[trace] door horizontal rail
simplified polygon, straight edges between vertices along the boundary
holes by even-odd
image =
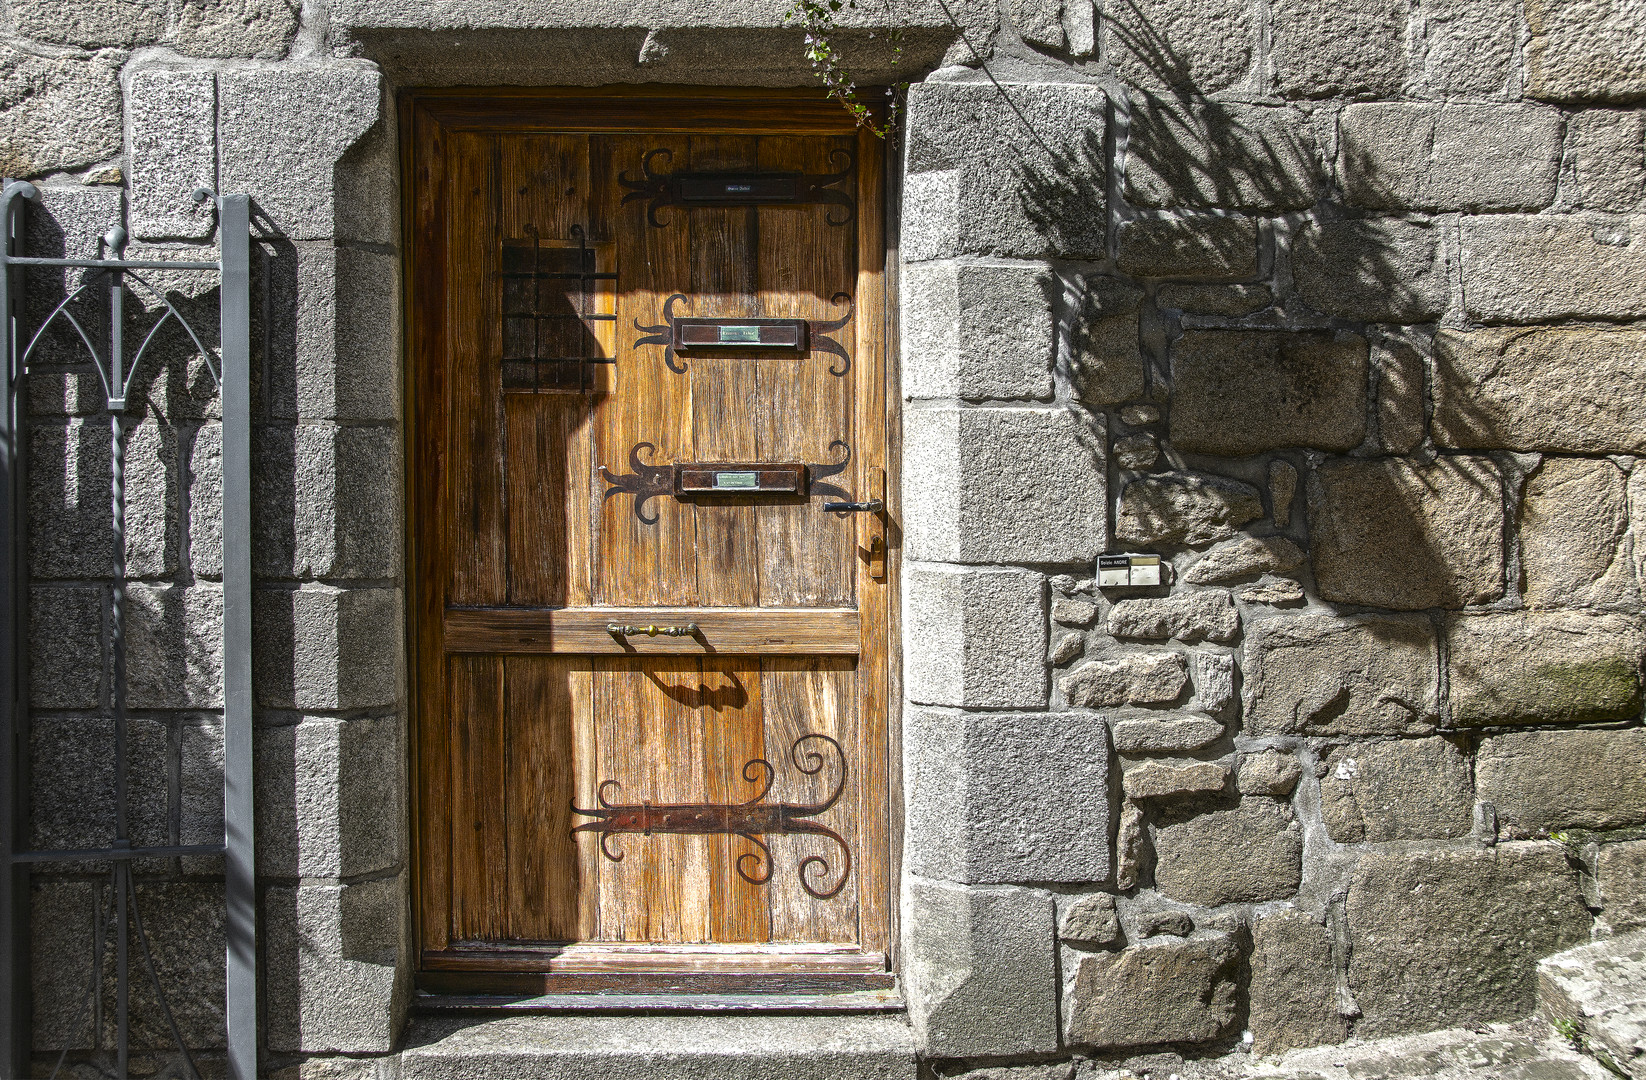
[[[856,655],[861,649],[861,625],[858,610],[845,608],[583,608],[577,609],[447,608],[444,621],[444,644],[447,653],[514,653],[599,655],[816,654]],[[688,621],[696,626],[695,634],[674,636],[627,635],[611,631],[626,624],[682,623]]]

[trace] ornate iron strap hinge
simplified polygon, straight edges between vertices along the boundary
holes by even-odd
[[[832,748],[841,770],[833,791],[818,803],[762,803],[775,779],[775,768],[763,758],[750,759],[741,770],[745,781],[763,785],[752,799],[738,804],[693,803],[671,804],[644,802],[636,804],[615,804],[607,801],[606,790],[621,787],[615,779],[601,782],[597,790],[599,809],[587,810],[571,805],[573,814],[599,819],[574,826],[571,833],[598,833],[602,853],[609,861],[622,862],[625,854],[608,846],[613,834],[740,835],[759,850],[740,854],[733,864],[739,875],[750,884],[764,885],[772,879],[773,855],[761,836],[806,834],[826,837],[839,845],[843,865],[838,877],[824,889],[813,884],[812,877],[829,884],[832,870],[827,857],[814,854],[801,859],[796,872],[803,890],[816,899],[829,899],[839,894],[849,877],[853,863],[849,846],[837,832],[811,819],[831,809],[841,797],[846,779],[846,763],[841,745],[830,736],[813,732],[800,737],[791,745],[790,760],[801,773],[816,776],[828,762],[821,750],[809,747],[802,755],[802,745],[815,740]]]
[[[855,200],[848,191],[832,189],[855,174],[855,154],[846,148],[834,148],[828,157],[831,163],[844,159],[844,168],[832,174],[807,174],[800,172],[694,172],[654,173],[650,165],[654,158],[672,161],[673,151],[665,147],[649,150],[642,159],[643,178],[631,180],[626,172],[618,177],[619,183],[631,190],[622,198],[623,203],[650,198],[646,219],[654,227],[665,227],[656,213],[666,206],[706,207],[818,204],[831,205],[824,219],[832,226],[842,226],[855,219]],[[843,214],[836,213],[836,207],[845,209]]]
[[[648,516],[645,505],[652,499],[661,496],[698,497],[708,494],[724,496],[754,495],[763,494],[758,490],[725,489],[708,492],[682,492],[677,476],[682,468],[705,469],[712,467],[697,463],[650,465],[641,460],[642,451],[648,456],[658,449],[651,442],[640,442],[633,447],[629,456],[631,474],[614,474],[603,465],[599,467],[600,476],[611,485],[604,493],[605,500],[622,491],[634,495],[633,513],[643,524],[655,525],[659,517],[654,513]],[[840,449],[846,455],[838,463],[801,465],[804,480],[797,491],[784,493],[808,498],[814,496],[849,499],[849,493],[834,484],[820,482],[823,478],[839,475],[851,462],[851,449],[845,441],[836,440],[830,443],[830,450]],[[739,464],[738,469],[751,468]]]
[[[854,300],[848,293],[836,293],[831,298],[832,303],[845,306],[845,313],[835,320],[694,318],[677,315],[674,310],[676,302],[684,301],[689,307],[691,300],[685,294],[675,293],[664,302],[662,324],[646,326],[634,319],[634,329],[648,335],[637,339],[633,346],[665,345],[664,361],[667,367],[677,374],[687,373],[687,366],[677,362],[677,355],[703,349],[780,351],[804,356],[816,350],[840,357],[841,365],[828,368],[831,374],[844,377],[851,368],[850,356],[841,344],[825,335],[840,330],[851,320],[854,312]]]

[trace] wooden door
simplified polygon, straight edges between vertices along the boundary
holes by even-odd
[[[408,454],[415,652],[418,919],[424,986],[540,990],[820,988],[887,985],[892,913],[887,645],[896,567],[886,552],[888,437],[880,145],[829,103],[728,93],[690,99],[651,90],[625,94],[410,95],[403,107],[408,163],[411,446]]]

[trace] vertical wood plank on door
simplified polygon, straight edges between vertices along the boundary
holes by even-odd
[[[761,361],[755,419],[761,458],[768,460],[820,463],[840,461],[837,439],[853,445],[853,464],[835,481],[851,492],[863,468],[854,440],[852,388],[857,377],[856,362],[844,377],[831,374],[830,367],[844,367],[837,356],[815,351],[806,358]],[[851,225],[828,226],[825,215],[839,207],[812,206],[760,208],[757,244],[758,292],[767,317],[838,318],[843,309],[830,302],[833,295],[854,293],[855,228]],[[764,606],[845,604],[853,599],[855,582],[852,517],[823,514],[819,497],[802,505],[765,505],[760,511],[760,603]],[[758,145],[761,170],[793,170],[814,174],[838,171],[841,159],[830,159],[830,151],[851,144],[849,138],[764,136]],[[830,336],[852,350],[852,323]]]
[[[702,315],[729,318],[758,316],[760,303],[755,293],[755,257],[752,241],[758,218],[754,209],[735,207],[674,211],[689,219],[691,234],[691,290]],[[693,357],[687,361],[692,382],[693,438],[696,461],[753,461],[758,452],[754,431],[748,420],[755,405],[758,360],[734,355]],[[746,501],[736,504],[719,499],[695,502],[697,537],[697,603],[707,606],[756,606],[759,594],[756,506]],[[692,136],[690,167],[695,171],[752,170],[756,163],[756,140],[751,136]]]
[[[409,492],[413,520],[440,522],[445,508],[449,387],[447,351],[447,203],[444,192],[447,147],[443,130],[427,116],[415,111],[411,176],[417,192],[412,208],[411,265],[413,295],[431,300],[413,323],[408,343],[416,362],[408,365],[415,430],[428,435],[410,440],[408,448]],[[412,591],[415,636],[417,809],[421,826],[418,831],[418,925],[423,949],[445,949],[451,928],[450,805],[450,753],[443,618],[449,571],[442,528],[421,528],[411,534],[408,553],[413,574],[420,586]]]
[[[589,603],[587,543],[590,398],[577,394],[513,394],[503,395],[506,428],[509,566],[509,603],[527,605],[573,605]],[[581,135],[502,136],[499,155],[502,237],[527,242],[534,235],[545,241],[572,241],[574,225],[589,231],[589,139]]]
[[[874,581],[865,560],[857,561],[858,597],[862,631],[857,701],[863,722],[858,817],[862,827],[861,844],[875,857],[865,860],[859,883],[859,916],[863,948],[890,953],[895,939],[892,926],[896,915],[890,859],[898,820],[892,814],[896,760],[888,734],[895,707],[887,673],[891,662],[889,628],[895,592],[891,572],[896,556],[888,551],[886,580]],[[860,129],[857,136],[859,212],[855,225],[858,235],[856,277],[858,302],[865,315],[855,321],[856,360],[860,366],[856,386],[857,439],[861,448],[861,477],[872,464],[890,468],[887,386],[891,379],[887,361],[885,213],[881,182],[885,166],[883,141]],[[858,515],[857,545],[865,551],[880,528],[868,515]],[[895,490],[889,487],[888,521],[899,519]],[[887,529],[888,543],[896,537]]]
[[[813,749],[821,754],[824,766],[812,776],[800,771],[793,756],[794,743],[803,736],[815,733],[834,737],[844,752],[845,783],[839,800],[830,810],[811,819],[836,830],[849,846],[854,866],[840,893],[826,900],[813,897],[800,885],[799,866],[806,857],[817,854],[827,861],[829,873],[808,878],[821,891],[838,879],[843,865],[838,845],[825,838],[801,835],[773,838],[774,873],[770,884],[771,938],[776,941],[856,942],[857,938],[859,879],[863,859],[858,827],[860,770],[855,661],[844,657],[768,658],[762,662],[762,692],[765,708],[765,744],[767,757],[778,770],[770,799],[780,803],[817,804],[828,798],[840,774],[833,752],[814,741],[800,746],[801,761]]]
[[[447,516],[450,533],[450,605],[489,605],[507,601],[507,528],[503,458],[503,427],[501,383],[501,328],[500,247],[495,139],[461,132],[449,134],[453,217],[448,245],[452,280],[448,362],[450,366],[450,510]]]
[[[700,665],[709,693],[700,712],[706,767],[704,788],[694,800],[728,805],[749,802],[760,790],[764,777],[757,771],[744,774],[746,763],[764,757],[762,679],[758,659],[704,657]],[[712,941],[727,942],[764,942],[771,936],[767,888],[747,881],[737,870],[738,859],[759,850],[742,837],[720,835],[709,838],[708,850]],[[753,877],[761,876],[751,859],[743,863]]]
[[[584,809],[598,806],[599,739],[595,719],[595,691],[597,676],[592,662],[585,660],[568,671],[575,786],[575,805]],[[570,841],[574,848],[578,871],[576,940],[588,941],[599,940],[606,936],[602,930],[600,905],[601,891],[600,884],[603,860],[596,839],[572,837]],[[572,815],[570,824],[574,826],[590,819]]]
[[[666,368],[661,345],[634,347],[635,325],[662,325],[665,303],[673,293],[690,293],[689,219],[684,209],[660,211],[661,228],[648,223],[645,200],[617,208],[618,324],[618,390],[599,411],[596,427],[596,461],[615,474],[631,473],[630,449],[643,442],[655,446],[647,465],[692,460],[691,380]],[[617,604],[676,605],[696,602],[696,538],[693,508],[666,495],[650,500],[649,509],[658,517],[655,525],[639,521],[634,512],[635,497],[623,492],[603,500],[596,584],[601,602]],[[668,161],[653,160],[654,169],[685,169],[690,147],[684,137],[629,136],[612,139],[610,169],[633,178],[642,176],[642,159],[650,149],[668,149],[674,156]]]
[[[505,793],[507,731],[504,720],[503,662],[497,657],[463,655],[450,658],[449,685],[452,774],[452,844],[453,936],[459,940],[492,941],[507,939],[509,930],[508,827]]]
[[[577,786],[573,756],[574,681],[571,672],[587,663],[579,657],[520,656],[504,659],[505,707],[507,742],[504,789],[507,816],[508,937],[514,940],[559,941],[575,938],[578,924],[579,864],[569,831],[573,823],[569,808]]]

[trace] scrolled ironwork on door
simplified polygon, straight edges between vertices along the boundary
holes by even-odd
[[[845,306],[845,313],[835,320],[743,319],[690,319],[675,312],[676,302],[684,302],[689,308],[693,302],[686,294],[676,293],[666,299],[662,312],[663,324],[642,325],[637,317],[634,321],[634,329],[646,335],[634,341],[635,348],[647,345],[664,345],[664,364],[675,374],[685,374],[689,368],[678,360],[679,354],[697,349],[758,348],[766,347],[805,355],[815,350],[839,357],[841,365],[828,368],[831,374],[842,377],[851,370],[851,358],[843,345],[827,336],[845,327],[852,319],[855,309],[853,298],[848,293],[838,293],[831,297],[831,303]],[[688,326],[703,326],[709,324],[723,325],[728,329],[757,329],[773,324],[796,325],[804,331],[794,342],[776,346],[768,346],[758,339],[728,343],[724,339],[698,344],[685,331]]]
[[[610,485],[604,493],[604,500],[623,492],[634,496],[633,513],[642,524],[655,525],[659,519],[656,513],[647,514],[646,505],[651,499],[664,496],[681,497],[677,474],[683,468],[696,467],[698,463],[649,464],[641,460],[642,454],[648,457],[658,450],[654,443],[642,442],[632,447],[629,456],[630,474],[614,474],[603,465],[599,467],[599,475]],[[805,484],[793,493],[796,497],[808,499],[814,496],[843,499],[851,498],[846,491],[834,484],[823,482],[824,478],[838,475],[850,465],[852,455],[850,446],[842,440],[834,440],[828,449],[843,451],[844,457],[839,462],[799,465],[805,477]],[[712,494],[733,497],[746,494],[758,495],[762,493],[725,489]]]
[[[200,1077],[193,1052],[181,1035],[156,966],[131,869],[135,859],[224,856],[227,945],[225,959],[227,1066],[233,1080],[253,1080],[256,1074],[257,994],[252,792],[250,491],[250,201],[242,195],[216,197],[221,255],[212,261],[150,261],[125,259],[126,231],[116,223],[102,237],[97,258],[29,257],[13,251],[23,234],[23,206],[41,195],[27,182],[7,181],[0,195],[0,373],[6,407],[0,411],[0,492],[10,512],[0,538],[0,681],[8,716],[0,756],[16,797],[0,801],[0,832],[10,868],[0,882],[0,1070],[23,1069],[30,1020],[18,1007],[29,983],[26,943],[30,866],[94,862],[110,863],[108,900],[97,905],[87,997],[75,1025],[101,1016],[104,951],[113,937],[115,1076],[128,1077],[132,944],[187,1075]],[[130,422],[126,406],[151,346],[168,323],[180,327],[204,359],[222,398],[223,749],[225,833],[222,843],[134,847],[127,776],[129,760],[125,451]],[[110,425],[112,580],[108,635],[112,673],[114,834],[105,848],[30,851],[23,832],[28,813],[27,764],[17,749],[29,747],[25,594],[28,587],[23,439],[28,362],[54,325],[70,329],[97,372]],[[215,355],[186,316],[148,275],[152,273],[219,275],[219,342]],[[21,346],[16,305],[28,268],[83,271],[83,277]],[[125,340],[127,292],[165,309],[132,351]],[[101,346],[76,312],[76,306],[106,296],[109,339]],[[198,189],[197,203],[214,197]]]
[[[570,808],[574,814],[598,819],[575,826],[571,834],[597,833],[603,856],[613,862],[623,862],[624,853],[609,846],[614,834],[736,835],[750,842],[757,850],[740,854],[733,864],[738,874],[750,884],[765,885],[773,874],[772,851],[760,837],[775,835],[816,835],[833,841],[839,848],[842,865],[837,877],[827,857],[811,853],[798,861],[797,874],[801,887],[813,898],[827,900],[839,894],[850,877],[852,862],[850,846],[836,831],[812,819],[830,810],[839,800],[845,787],[847,767],[843,749],[833,737],[818,732],[797,737],[788,755],[793,766],[804,775],[815,776],[823,771],[829,760],[813,743],[831,748],[840,768],[833,791],[820,801],[807,803],[763,803],[775,782],[776,770],[765,758],[750,759],[741,770],[745,782],[762,784],[758,793],[742,803],[614,803],[607,800],[607,790],[620,791],[619,781],[605,780],[597,786],[597,809]]]
[[[641,161],[642,177],[632,180],[626,172],[618,176],[618,183],[631,190],[623,196],[623,203],[648,199],[647,220],[654,227],[662,228],[667,224],[657,217],[658,210],[667,207],[713,207],[818,204],[830,206],[824,218],[830,226],[843,226],[855,219],[856,202],[851,192],[835,188],[855,175],[856,157],[853,151],[839,146],[829,153],[830,164],[844,163],[835,173],[809,174],[798,171],[680,172],[664,173],[653,172],[653,159],[672,160],[673,151],[667,147],[648,150]]]

